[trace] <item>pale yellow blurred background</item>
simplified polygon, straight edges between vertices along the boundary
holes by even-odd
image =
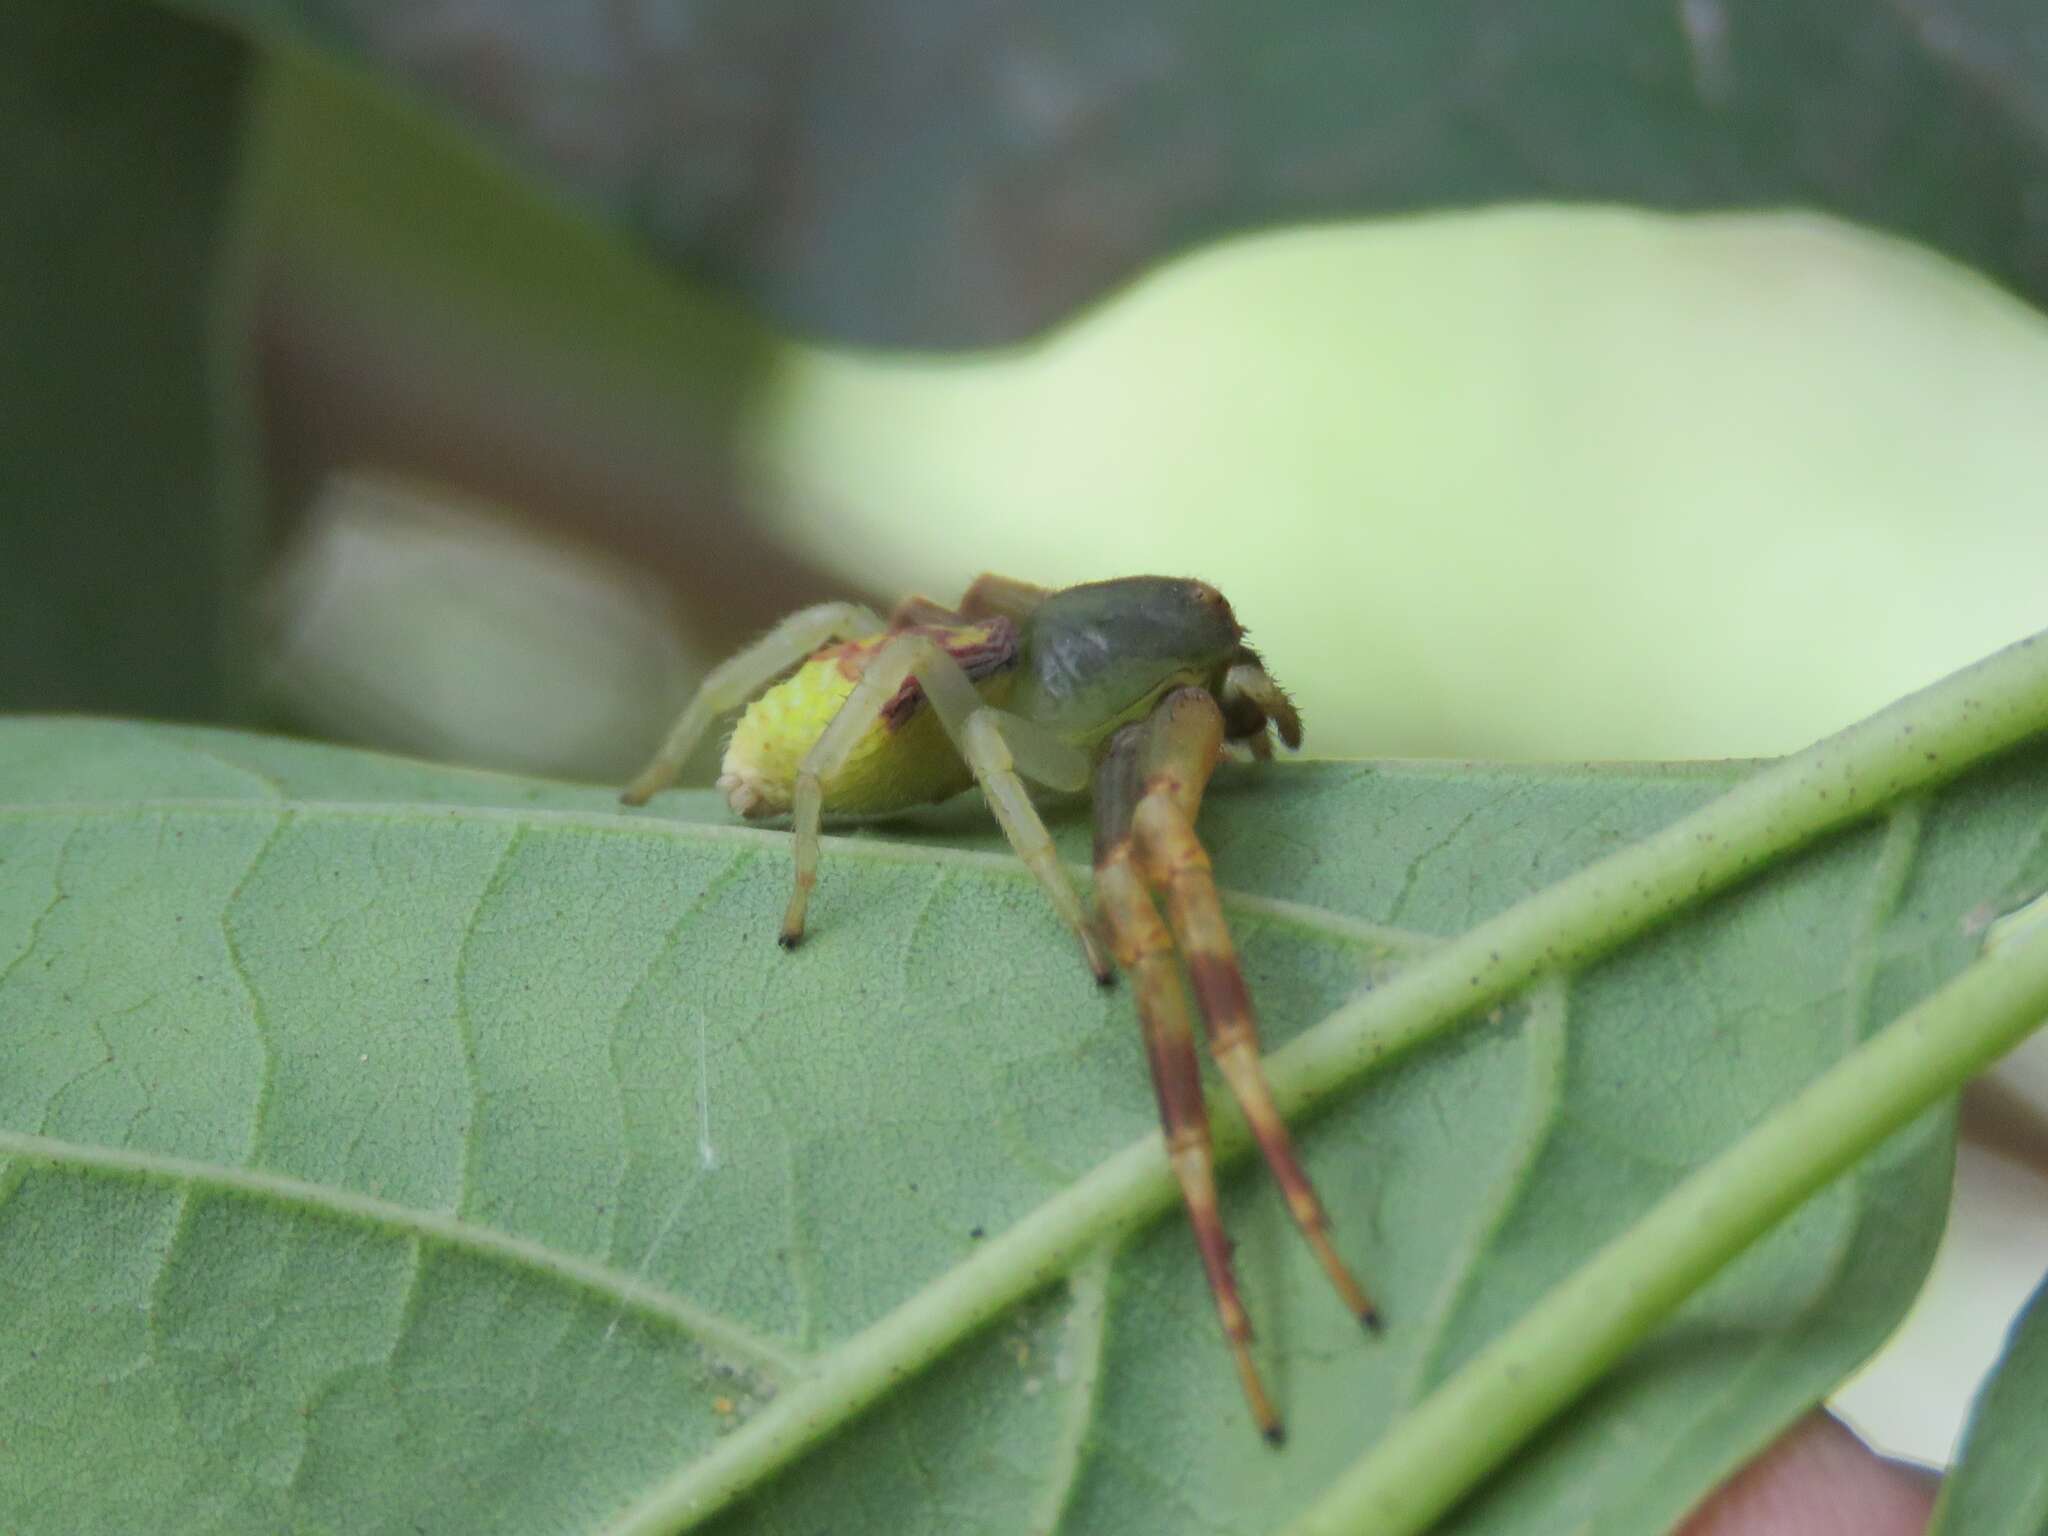
[[[951,594],[988,567],[1050,584],[1148,570],[1201,574],[1228,592],[1271,666],[1304,704],[1314,754],[1579,758],[1750,756],[1790,750],[2019,636],[2048,626],[2048,328],[2035,312],[1930,254],[1812,219],[1522,210],[1263,235],[1181,258],[1027,350],[947,363],[786,347],[744,428],[749,501],[781,538],[865,592]],[[351,480],[334,484],[280,584],[274,692],[297,717],[328,733],[466,761],[615,781],[645,751],[704,664],[646,576],[405,487]],[[1969,1151],[1954,1228],[1926,1300],[1891,1351],[1842,1396],[1844,1411],[1884,1449],[1941,1462],[2008,1317],[2048,1265],[2048,1184],[2015,1161]],[[2012,1079],[2048,1109],[2048,1046]]]

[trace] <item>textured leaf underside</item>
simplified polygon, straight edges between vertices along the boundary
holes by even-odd
[[[730,1433],[822,1356],[1153,1125],[1127,991],[1097,992],[1033,884],[965,805],[828,845],[809,943],[790,956],[772,942],[789,871],[776,835],[732,826],[706,793],[623,814],[607,790],[532,783],[230,734],[69,721],[15,721],[0,733],[0,1528],[62,1509],[63,1529],[593,1531]],[[1986,914],[2041,871],[2048,753],[2011,756],[1783,866],[1606,960],[1441,1037],[1340,1096],[1302,1130],[1307,1163],[1390,1323],[1375,1343],[1341,1315],[1266,1181],[1244,1168],[1226,1180],[1226,1213],[1291,1443],[1273,1455],[1248,1430],[1187,1234],[1176,1220],[1142,1230],[900,1390],[723,1520],[729,1531],[1267,1531],[1298,1510],[1400,1411],[1677,1180],[1975,953]],[[1203,818],[1270,1044],[1282,1043],[1416,951],[1712,798],[1746,770],[1311,764],[1224,775]],[[1879,1343],[1915,1292],[1941,1224],[1951,1127],[1930,1115],[1737,1263],[1562,1425],[1458,1511],[1449,1530],[1638,1532],[1665,1523]],[[1062,852],[1085,859],[1085,818],[1062,818]]]

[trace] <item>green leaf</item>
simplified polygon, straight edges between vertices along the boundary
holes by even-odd
[[[2007,755],[1615,948],[1698,892],[2038,727],[2038,667],[2027,649],[1782,770],[1311,765],[1225,775],[1203,816],[1286,1102],[1321,1101],[1302,1129],[1306,1161],[1390,1324],[1371,1342],[1338,1310],[1263,1177],[1226,1180],[1226,1212],[1291,1444],[1276,1456],[1247,1427],[1189,1240],[1172,1202],[1125,994],[1096,990],[1025,872],[950,807],[898,833],[832,840],[804,949],[772,943],[789,873],[780,835],[731,825],[706,793],[623,814],[606,790],[544,785],[222,733],[38,720],[0,728],[0,1330],[10,1389],[0,1396],[0,1524],[62,1506],[80,1529],[641,1530],[709,1517],[758,1484],[721,1529],[1040,1530],[1266,1530],[1304,1509],[1370,1442],[1683,1178],[1975,956],[1984,924],[2040,878],[2048,751]],[[1917,1289],[1942,1220],[1952,1127],[1922,1116],[1726,1271],[1548,1436],[1461,1506],[1449,1530],[1635,1532],[1665,1526],[1880,1343]],[[1574,928],[1562,897],[1624,866],[1638,873]],[[1746,820],[1740,838],[1683,817],[1713,800]],[[1400,1007],[1409,1023],[1362,1036],[1343,1021]]]
[[[1928,1536],[2039,1536],[2048,1530],[2048,1465],[2042,1458],[2043,1426],[2048,1424],[2048,1283],[2042,1284],[2014,1324],[1996,1371],[1979,1394],[1963,1439],[1959,1463],[1945,1483]]]
[[[12,0],[0,9],[0,187],[7,189],[0,248],[0,527],[9,531],[0,565],[0,708],[74,709],[218,720],[246,716],[251,659],[248,632],[258,524],[244,369],[246,340],[236,195],[246,48],[213,28],[121,0]]]
[[[1303,4],[1258,10],[1126,2],[1109,18],[1071,0],[962,9],[930,0],[869,0],[831,10],[733,0],[647,0],[626,9],[475,3],[431,15],[392,0],[180,0],[258,35],[316,51],[429,104],[503,155],[692,269],[743,292],[787,325],[881,345],[960,345],[1012,339],[1045,326],[1161,257],[1221,233],[1282,222],[1531,200],[1637,203],[1671,210],[1803,205],[1918,238],[2039,298],[2048,290],[2048,257],[2031,199],[2048,165],[2048,54],[2035,45],[2030,11],[2007,3],[1945,6],[1936,13],[1868,0],[1685,0],[1678,4]]]

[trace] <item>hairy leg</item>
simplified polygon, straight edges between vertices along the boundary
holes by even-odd
[[[654,794],[672,785],[701,738],[720,714],[747,702],[782,671],[798,663],[826,644],[875,634],[883,628],[881,620],[869,609],[852,603],[827,603],[798,611],[708,673],[652,760],[620,795],[628,805],[642,805]]]
[[[1090,920],[1054,852],[1050,837],[1023,787],[1019,772],[1054,788],[1079,789],[1087,782],[1087,757],[1027,721],[986,705],[958,661],[927,635],[907,631],[892,638],[870,660],[859,681],[800,765],[793,797],[795,884],[779,937],[787,948],[801,941],[809,894],[816,881],[824,783],[836,773],[906,680],[914,675],[954,746],[973,773],[1010,842],[1075,935],[1097,980],[1106,984],[1114,975]]]
[[[1252,1331],[1236,1285],[1229,1241],[1219,1213],[1210,1138],[1188,1010],[1171,939],[1138,867],[1130,824],[1141,792],[1139,763],[1147,728],[1141,723],[1121,730],[1097,770],[1095,781],[1095,880],[1098,903],[1108,926],[1117,961],[1130,977],[1170,1164],[1179,1185],[1219,1317],[1252,1416],[1263,1437],[1278,1445],[1283,1436],[1282,1425],[1265,1391],[1250,1350]]]
[[[923,596],[913,595],[901,600],[891,612],[887,627],[891,633],[921,625],[954,626],[969,622],[962,613]]]
[[[1347,1308],[1368,1328],[1378,1327],[1377,1311],[1330,1241],[1326,1213],[1300,1163],[1290,1132],[1272,1097],[1260,1060],[1256,1017],[1220,905],[1209,860],[1194,829],[1201,797],[1221,750],[1224,728],[1222,713],[1207,691],[1189,688],[1168,696],[1149,719],[1140,759],[1141,794],[1132,816],[1134,838],[1146,875],[1167,892],[1169,916],[1206,1024],[1211,1054],[1239,1104],[1297,1224]]]
[[[971,584],[961,601],[960,610],[968,619],[1002,616],[1021,621],[1051,594],[1050,589],[991,573],[984,573]]]

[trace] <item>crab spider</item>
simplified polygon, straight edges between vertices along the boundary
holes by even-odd
[[[1301,744],[1300,715],[1251,649],[1222,594],[1200,581],[1142,576],[1049,590],[991,575],[976,580],[956,609],[911,597],[886,621],[857,604],[831,603],[799,611],[710,673],[651,762],[621,796],[635,806],[669,785],[718,715],[744,705],[717,779],[735,812],[749,819],[792,817],[795,880],[779,939],[788,948],[800,943],[817,872],[823,815],[877,815],[946,799],[977,783],[1004,831],[1078,942],[1098,982],[1113,979],[1111,959],[1131,977],[1167,1149],[1248,1405],[1261,1434],[1278,1444],[1282,1428],[1250,1354],[1250,1333],[1217,1203],[1209,1129],[1176,945],[1205,1025],[1212,1058],[1238,1102],[1295,1221],[1348,1309],[1370,1328],[1378,1326],[1373,1305],[1329,1240],[1328,1224],[1260,1067],[1256,1018],[1195,827],[1202,795],[1226,742],[1270,758],[1272,731],[1291,749]],[[1093,787],[1095,892],[1109,946],[1085,911],[1025,789],[1025,780],[1066,792]]]

